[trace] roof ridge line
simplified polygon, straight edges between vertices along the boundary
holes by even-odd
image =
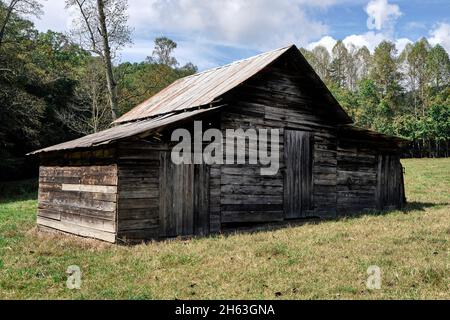
[[[258,57],[274,53],[278,51],[282,51],[292,47],[296,44],[292,44],[287,46],[272,50],[271,51],[263,52],[259,54],[242,59],[231,62],[227,64],[215,67],[196,73],[195,74],[184,77],[177,80],[178,81],[188,78],[194,77],[200,75],[213,71],[228,67],[232,65],[238,64],[249,60],[252,59],[258,58]]]

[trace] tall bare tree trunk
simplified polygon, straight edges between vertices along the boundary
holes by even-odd
[[[11,17],[13,9],[17,2],[18,1],[11,1],[10,5],[8,7],[6,14],[5,19],[2,24],[0,28],[0,47],[2,44],[6,28],[7,25]]]
[[[103,57],[105,67],[108,91],[113,122],[117,117],[118,102],[117,95],[117,84],[114,78],[111,55],[111,51],[109,43],[108,34],[106,23],[106,19],[104,11],[104,0],[97,0],[98,13],[99,17],[100,31],[102,37],[103,47],[104,48]]]

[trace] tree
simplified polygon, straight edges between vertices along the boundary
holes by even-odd
[[[53,32],[39,33],[34,27],[32,22],[25,19],[13,12],[10,16],[3,43],[0,49],[0,122],[0,178],[22,178],[32,168],[33,162],[23,156],[29,151],[73,138],[73,134],[55,116],[55,108],[63,108],[70,102],[76,82],[74,76],[76,69],[83,65],[83,56],[87,53],[72,43],[62,34]],[[4,16],[6,9],[0,6],[0,16]]]
[[[365,128],[375,129],[375,125],[377,122],[377,109],[380,102],[379,91],[373,80],[369,79],[364,79],[359,83],[358,90],[358,103],[360,110],[359,118],[355,119],[357,124]]]
[[[128,17],[126,13],[127,5],[127,0],[66,0],[67,7],[75,7],[78,11],[79,15],[75,21],[75,32],[79,38],[83,46],[95,54],[101,57],[106,75],[106,79],[108,90],[111,115],[113,120],[117,119],[118,109],[117,84],[113,70],[113,62],[119,49],[132,42],[130,36],[131,32],[130,28],[126,25]]]
[[[346,68],[347,62],[349,58],[348,55],[348,51],[343,42],[340,39],[333,48],[332,51],[332,60],[330,68],[330,77],[333,82],[340,87],[344,87],[346,84]]]
[[[356,62],[358,50],[353,44],[349,44],[348,47],[347,52],[347,57],[345,60],[345,83],[348,89],[353,92],[356,91],[357,84],[358,78],[358,65]]]
[[[396,57],[397,51],[394,43],[387,41],[382,41],[376,48],[372,60],[372,66],[370,74],[370,78],[374,81],[375,85],[380,88],[382,97],[394,98],[400,91],[400,86],[399,84],[401,77],[398,66],[398,61]]]
[[[431,141],[435,142],[433,156],[439,156],[441,149],[445,149],[445,156],[448,156],[448,142],[450,138],[450,100],[445,104],[436,104],[431,106],[427,111],[427,120],[428,128],[427,137],[430,141],[430,154],[432,149],[431,145]]]
[[[427,102],[426,101],[426,91],[429,81],[429,74],[427,68],[429,45],[426,39],[424,38],[414,44],[408,44],[405,48],[401,55],[401,60],[403,60],[406,69],[405,73],[408,86],[413,97],[414,112],[417,118],[419,106],[422,110],[422,116],[424,116]]]
[[[155,48],[153,57],[147,57],[146,61],[141,63],[125,63],[121,64],[116,68],[116,72],[121,79],[119,87],[119,107],[122,112],[126,112],[136,105],[142,102],[142,100],[155,94],[176,80],[183,77],[191,75],[197,72],[197,67],[190,62],[182,67],[176,67],[172,62],[172,67],[163,61],[177,61],[172,55],[170,48],[176,48],[177,44],[172,40],[165,38],[162,42],[160,37],[155,40]]]
[[[432,86],[438,89],[442,86],[448,86],[450,83],[450,61],[449,56],[445,49],[440,45],[438,44],[431,48],[428,54],[427,63],[427,67],[431,83]]]
[[[357,50],[355,58],[355,63],[357,66],[357,77],[359,81],[364,79],[368,77],[370,69],[371,61],[371,54],[367,47],[363,46]]]
[[[312,65],[315,70],[321,78],[323,81],[327,81],[329,78],[329,70],[331,61],[331,57],[328,51],[325,47],[321,46],[317,46],[311,51],[312,57]]]
[[[176,67],[178,64],[177,60],[172,55],[173,51],[177,48],[177,43],[170,39],[166,37],[160,37],[155,39],[155,47],[153,51],[152,56],[147,58],[147,61],[159,64],[165,65],[172,68]]]
[[[84,71],[78,80],[79,85],[76,89],[73,101],[68,108],[57,111],[58,118],[68,127],[76,133],[85,135],[97,132],[106,129],[111,121],[111,116],[108,110],[108,91],[105,79],[106,75],[103,71],[102,61],[97,58],[91,58],[87,64]]]
[[[109,126],[112,119],[104,61],[100,54],[93,52],[89,41],[85,46],[88,50],[81,48],[78,41],[61,33],[50,31],[43,33],[35,29],[33,23],[13,11],[10,16],[0,51],[0,138],[0,180],[27,178],[35,175],[38,163],[33,158],[24,156],[30,151],[76,138],[82,135],[97,132]],[[177,79],[196,72],[197,68],[191,62],[180,68],[173,68],[162,64],[141,62],[142,63],[125,63],[112,67],[119,88],[118,97],[120,111],[127,111],[150,96],[156,93]],[[0,19],[6,16],[7,8],[0,1]],[[99,36],[98,48],[103,46],[102,40]],[[97,9],[97,2],[91,1],[93,8]],[[110,3],[105,1],[105,13]],[[113,59],[115,51],[111,49],[111,55]],[[89,37],[79,39],[90,41]],[[108,23],[108,13],[105,17]]]
[[[42,4],[35,0],[10,0],[8,4],[5,4],[4,1],[0,0],[0,8],[3,8],[3,10],[0,10],[0,46],[2,45],[6,30],[9,22],[14,14],[21,15],[33,15],[38,16],[42,14]]]
[[[182,77],[188,76],[198,72],[198,67],[191,62],[189,62],[185,64],[185,65],[178,69],[181,78]]]

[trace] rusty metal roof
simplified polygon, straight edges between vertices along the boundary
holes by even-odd
[[[268,66],[290,50],[295,49],[300,53],[295,44],[246,59],[234,62],[224,66],[212,69],[180,79],[136,107],[115,121],[118,126],[71,141],[35,151],[29,154],[36,154],[44,152],[82,148],[87,148],[110,143],[117,140],[133,136],[209,111],[219,108],[214,103],[223,95],[252,77]],[[316,80],[320,81],[324,94],[330,97],[330,104],[338,110],[345,123],[351,123],[352,121],[317,76]]]
[[[81,148],[86,148],[109,144],[110,143],[125,138],[130,137],[180,121],[199,115],[203,113],[221,108],[219,107],[199,109],[192,111],[180,113],[173,113],[160,116],[155,118],[129,123],[122,124],[112,128],[96,133],[85,136],[74,140],[49,147],[32,152],[27,155],[37,154],[47,152],[76,149]]]
[[[394,143],[400,146],[409,144],[411,141],[402,137],[384,134],[379,132],[368,129],[358,127],[354,125],[350,125],[341,125],[339,128],[339,132],[340,136],[348,138],[353,138],[357,140],[358,138],[363,137],[371,138],[375,141],[379,140],[380,141],[389,141]]]
[[[176,111],[188,110],[199,106],[203,106],[211,104],[219,97],[255,75],[290,49],[296,46],[292,45],[286,47],[265,53],[246,59],[234,62],[224,66],[212,69],[180,79],[136,107],[115,121],[115,123],[122,123],[155,116]]]

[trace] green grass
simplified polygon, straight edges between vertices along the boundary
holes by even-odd
[[[158,242],[127,247],[111,245],[95,241],[66,236],[40,234],[35,231],[36,200],[25,200],[34,194],[28,192],[18,200],[0,201],[0,298],[5,299],[184,299],[244,298],[251,299],[450,299],[449,276],[450,194],[450,159],[403,160],[406,169],[405,182],[409,204],[405,210],[331,221],[257,232],[250,234],[237,234],[199,239]],[[79,265],[83,273],[81,290],[66,289],[66,270],[69,265]],[[382,289],[373,291],[366,289],[367,268],[373,264],[382,269]]]

